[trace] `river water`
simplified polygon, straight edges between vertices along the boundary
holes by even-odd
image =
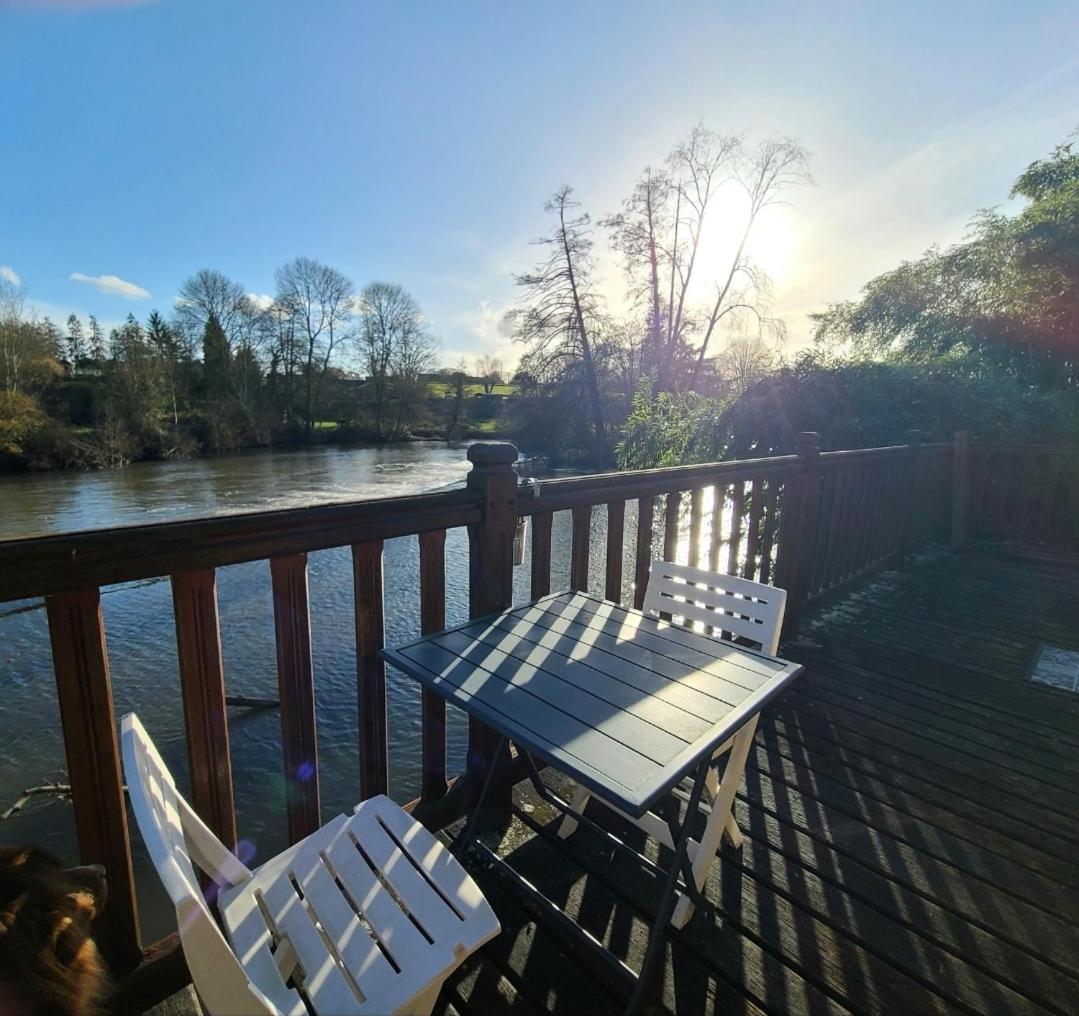
[[[373,448],[288,450],[138,465],[116,472],[42,474],[0,478],[0,539],[345,500],[410,494],[461,485],[467,472],[466,446],[431,442]],[[355,639],[350,551],[342,548],[310,554],[310,598],[323,820],[349,809],[358,798],[358,738]],[[51,779],[66,783],[66,768],[44,608],[41,600],[0,604],[0,814],[28,787]],[[104,588],[102,598],[117,715],[136,709],[183,788],[187,784],[182,712],[169,581],[158,579]],[[230,735],[239,834],[248,863],[257,864],[286,846],[278,712],[232,709]],[[229,694],[276,699],[275,643],[268,562],[260,561],[218,569],[218,591],[226,687]],[[387,677],[391,796],[407,801],[419,792],[420,719],[418,686],[392,670]],[[417,540],[413,537],[387,541],[384,557],[386,644],[397,645],[419,634]],[[37,843],[73,862],[77,855],[70,806],[43,796],[0,824],[0,844]],[[170,930],[170,913],[135,833],[137,877],[145,939],[150,940]],[[461,529],[447,535],[447,625],[467,620],[467,538]],[[569,513],[557,513],[553,530],[552,589],[568,588],[570,531]],[[451,709],[448,724],[449,772],[462,768],[467,723]],[[627,506],[624,576],[631,578],[636,522],[633,502]],[[528,600],[528,554],[515,572],[514,602]],[[602,553],[592,553],[590,587],[602,592]],[[605,512],[596,510],[593,520],[593,548],[604,546]]]

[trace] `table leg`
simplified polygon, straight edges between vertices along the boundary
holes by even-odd
[[[687,810],[675,837],[672,861],[665,883],[655,919],[652,926],[647,949],[633,994],[626,1011],[627,1016],[631,1016],[639,1011],[651,978],[652,970],[662,951],[668,925],[677,901],[679,875],[688,859],[687,850],[692,823],[698,812],[711,759],[703,760],[696,772]],[[672,837],[675,831],[672,827]]]
[[[471,840],[487,799],[491,787],[494,782],[497,771],[504,757],[508,757],[508,740],[507,736],[501,736],[497,749],[487,770],[476,804],[463,829],[453,841],[450,849],[455,855],[461,853]]]

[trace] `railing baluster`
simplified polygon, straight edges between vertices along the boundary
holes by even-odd
[[[385,675],[385,666],[380,654],[384,646],[383,568],[383,541],[377,540],[352,545],[354,583],[360,742],[360,782],[361,800],[388,792],[388,744]]]
[[[730,575],[736,575],[740,572],[738,567],[742,530],[742,517],[744,506],[744,481],[736,481],[733,485],[731,531],[726,572]]]
[[[654,516],[654,498],[649,496],[638,499],[638,513],[637,534],[635,554],[634,589],[633,599],[634,607],[638,610],[642,608],[651,564]]]
[[[211,568],[176,573],[171,578],[179,665],[193,806],[218,837],[231,849],[235,849],[237,837],[216,585],[215,570]]]
[[[709,545],[708,568],[713,572],[719,572],[720,555],[723,539],[723,512],[725,504],[727,488],[725,484],[716,484],[713,488],[713,495],[711,529]]]
[[[551,592],[551,568],[553,512],[542,512],[531,517],[532,531],[531,570],[531,596],[534,600],[547,595]]]
[[[282,744],[289,840],[294,844],[320,827],[320,804],[317,741],[307,574],[307,554],[299,553],[270,558],[270,564],[275,623]]]
[[[592,506],[585,506],[572,509],[572,531],[570,585],[572,590],[588,592],[591,524]]]
[[[677,561],[677,550],[678,546],[681,503],[682,496],[680,492],[675,491],[667,494],[665,500],[664,543],[664,560],[672,562]]]
[[[765,584],[769,584],[772,574],[772,557],[777,527],[778,493],[778,479],[772,478],[767,481],[766,489],[763,532],[761,548],[761,558],[760,581]]]
[[[625,502],[617,501],[607,504],[607,526],[605,588],[605,599],[621,604],[622,592],[623,555]]]
[[[421,743],[422,768],[421,798],[425,801],[441,798],[446,793],[446,717],[445,698],[425,687],[421,691]],[[419,573],[421,634],[432,634],[445,628],[446,583],[445,578],[445,530],[435,530],[419,534]]]
[[[90,587],[46,597],[46,607],[80,857],[84,864],[104,864],[108,874],[110,902],[99,919],[99,940],[114,972],[123,973],[135,967],[142,957],[126,812],[99,588]]]
[[[763,498],[763,480],[752,480],[748,529],[746,559],[743,576],[748,579],[754,579],[758,570],[757,565],[761,534],[761,517]]]
[[[691,493],[690,525],[688,557],[688,565],[695,567],[700,567],[700,551],[704,488],[694,488]]]

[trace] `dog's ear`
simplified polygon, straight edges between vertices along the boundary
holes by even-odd
[[[101,865],[93,864],[68,869],[63,873],[71,883],[92,896],[94,908],[97,914],[102,911],[107,901],[107,883],[105,875],[105,868]]]

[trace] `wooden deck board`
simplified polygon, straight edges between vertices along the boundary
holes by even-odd
[[[656,1009],[675,1013],[958,1012],[1075,1012],[1079,998],[1079,696],[1030,683],[1025,672],[1041,642],[1079,649],[1079,571],[976,551],[924,556],[905,573],[890,573],[804,620],[801,640],[780,651],[808,668],[796,687],[765,710],[734,812],[747,839],[741,853],[725,846],[706,891],[718,912],[697,914],[682,932],[672,934]],[[499,851],[633,967],[639,964],[659,886],[632,858],[611,849],[585,827],[567,841],[556,840],[556,815],[523,784],[516,790],[517,816]],[[453,978],[436,1012],[617,1012],[620,1001],[589,960],[514,898],[495,876],[478,866],[476,875],[504,921],[504,934]],[[656,847],[602,808],[589,813],[655,855]]]

